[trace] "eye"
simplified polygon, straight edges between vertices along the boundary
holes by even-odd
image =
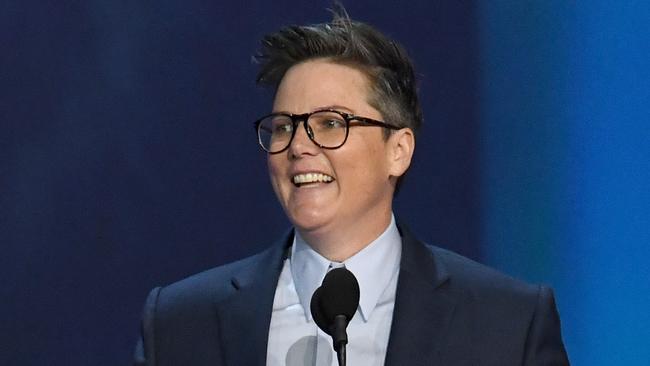
[[[320,111],[312,114],[309,119],[309,123],[316,133],[328,133],[333,131],[342,130],[344,131],[346,127],[346,122],[342,115],[338,113],[330,111]]]
[[[284,124],[277,125],[275,129],[275,132],[281,133],[286,132],[291,132],[292,129],[291,124],[284,123]]]
[[[345,121],[342,120],[338,118],[330,118],[325,121],[324,126],[329,129],[345,128]]]
[[[293,125],[290,120],[288,120],[284,118],[276,118],[272,123],[272,133],[277,134],[282,134],[291,133],[293,129]]]

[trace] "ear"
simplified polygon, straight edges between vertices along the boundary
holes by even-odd
[[[413,132],[409,127],[394,131],[387,142],[388,143],[389,175],[396,177],[402,176],[410,166],[415,147],[415,137]]]

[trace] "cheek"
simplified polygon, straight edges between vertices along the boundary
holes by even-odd
[[[271,182],[274,188],[277,192],[282,181],[282,177],[284,176],[284,170],[283,165],[281,161],[278,156],[269,156],[267,160],[267,166]]]
[[[353,151],[350,155],[355,157],[353,161],[358,163],[357,168],[363,170],[368,174],[376,172],[378,168],[382,168],[385,165],[387,144],[383,140],[380,133],[380,129],[376,129],[368,132],[373,132],[373,134],[361,140],[359,144],[357,144],[358,148]]]
[[[366,148],[355,151],[351,151],[342,159],[337,164],[338,168],[337,173],[342,184],[351,189],[349,193],[356,196],[368,194],[383,184],[385,179],[385,167],[382,160],[383,154],[383,150],[378,149],[374,146],[363,145]],[[350,197],[353,199],[361,197]]]

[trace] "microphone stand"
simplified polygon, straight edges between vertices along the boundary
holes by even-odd
[[[346,344],[348,343],[348,339],[346,329],[348,321],[346,315],[337,315],[334,319],[334,323],[332,326],[333,330],[332,334],[334,346],[334,348],[337,354],[338,366],[346,366]]]
[[[343,343],[342,342],[339,346],[338,350],[337,348],[337,353],[338,365],[341,366],[346,366],[346,345]]]

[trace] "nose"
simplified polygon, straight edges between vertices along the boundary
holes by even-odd
[[[291,143],[289,149],[290,154],[294,157],[298,157],[302,155],[313,155],[317,154],[319,148],[310,138],[308,133],[312,133],[305,121],[301,121],[296,127],[295,134]],[[301,122],[304,126],[299,126]]]

